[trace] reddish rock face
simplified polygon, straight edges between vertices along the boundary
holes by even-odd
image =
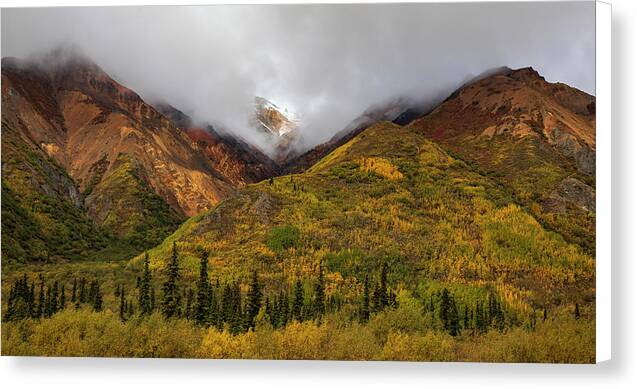
[[[264,180],[279,174],[279,168],[276,163],[255,146],[249,144],[238,137],[227,134],[222,134],[209,125],[195,126],[190,117],[169,104],[165,103],[158,103],[154,105],[163,115],[167,117],[188,135],[197,150],[203,154],[215,172],[236,186],[242,186]]]
[[[575,162],[579,170],[586,174],[594,174],[595,130],[594,97],[567,85],[559,83],[549,83],[531,67],[498,73],[465,85],[453,94],[447,100],[428,115],[413,122],[410,127],[423,132],[434,139],[452,144],[490,139],[496,136],[505,135],[514,138],[532,137],[542,143],[555,148],[561,153]]]
[[[167,118],[133,92],[112,79],[96,65],[85,58],[75,56],[60,58],[54,52],[52,60],[36,63],[5,58],[2,63],[2,123],[15,128],[56,161],[68,172],[86,198],[86,206],[98,224],[103,223],[108,214],[100,202],[105,197],[94,191],[108,191],[108,185],[103,185],[118,167],[117,161],[124,155],[134,165],[135,174],[178,213],[184,216],[191,216],[210,208],[233,190],[232,182],[214,169],[210,162],[193,144],[189,136],[178,128]]]

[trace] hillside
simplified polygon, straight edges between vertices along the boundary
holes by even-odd
[[[549,83],[532,68],[515,70],[505,69],[492,75],[472,81],[454,93],[432,112],[410,123],[408,128],[421,134],[441,145],[446,151],[472,165],[498,182],[512,189],[517,202],[528,207],[533,215],[547,226],[563,235],[567,240],[578,244],[594,253],[595,238],[595,97],[560,83]]]
[[[280,177],[244,188],[212,210],[190,219],[160,246],[150,251],[153,267],[160,269],[168,258],[173,240],[177,242],[183,254],[182,261],[187,273],[194,277],[198,262],[195,249],[200,246],[212,251],[210,262],[221,281],[246,280],[254,268],[262,275],[267,290],[275,291],[301,277],[315,277],[319,264],[326,266],[329,293],[344,304],[356,304],[366,275],[376,273],[384,262],[389,264],[391,283],[415,292],[429,283],[441,283],[461,294],[484,293],[492,287],[507,302],[516,320],[524,321],[529,312],[556,304],[589,303],[594,300],[594,259],[577,246],[568,243],[558,234],[547,230],[523,208],[515,204],[509,190],[464,162],[449,155],[440,147],[408,128],[385,122],[370,127],[330,154],[303,174]]]

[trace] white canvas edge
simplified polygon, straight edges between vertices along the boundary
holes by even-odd
[[[612,8],[610,4],[597,1],[596,6],[596,79],[595,93],[596,99],[596,359],[597,363],[611,359],[611,269],[612,257],[611,234],[611,133],[611,30]]]

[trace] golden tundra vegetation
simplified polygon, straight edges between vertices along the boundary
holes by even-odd
[[[242,188],[210,210],[189,219],[158,246],[127,261],[79,261],[49,264],[6,264],[3,268],[3,295],[2,354],[27,355],[372,360],[593,363],[595,359],[595,260],[589,252],[538,221],[525,203],[505,185],[448,152],[415,130],[385,122],[371,126],[303,173],[277,177]]]

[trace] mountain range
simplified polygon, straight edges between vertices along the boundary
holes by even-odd
[[[52,51],[43,62],[6,58],[2,60],[2,192],[3,255],[10,261],[50,261],[84,258],[118,243],[131,247],[127,254],[158,245],[188,218],[210,210],[221,226],[229,216],[218,213],[245,199],[242,210],[256,207],[254,215],[270,220],[287,202],[265,194],[253,194],[268,180],[283,175],[300,176],[305,184],[321,171],[347,178],[356,171],[371,172],[381,169],[380,175],[409,176],[398,166],[385,164],[398,150],[382,150],[371,144],[357,155],[349,155],[351,146],[365,141],[379,144],[396,135],[428,139],[427,146],[414,146],[410,141],[393,145],[406,153],[424,153],[419,147],[429,147],[440,151],[420,157],[434,164],[452,158],[465,164],[468,171],[488,179],[488,184],[475,181],[462,190],[481,191],[492,185],[549,229],[591,253],[594,249],[595,160],[595,97],[565,85],[546,82],[535,70],[498,68],[469,81],[443,101],[417,105],[403,98],[370,108],[327,142],[301,153],[294,148],[303,132],[296,118],[262,97],[255,97],[254,128],[276,139],[275,155],[271,157],[244,139],[206,123],[195,123],[190,117],[168,103],[147,103],[138,94],[117,82],[88,58]],[[334,166],[335,161],[342,161],[345,167]]]

